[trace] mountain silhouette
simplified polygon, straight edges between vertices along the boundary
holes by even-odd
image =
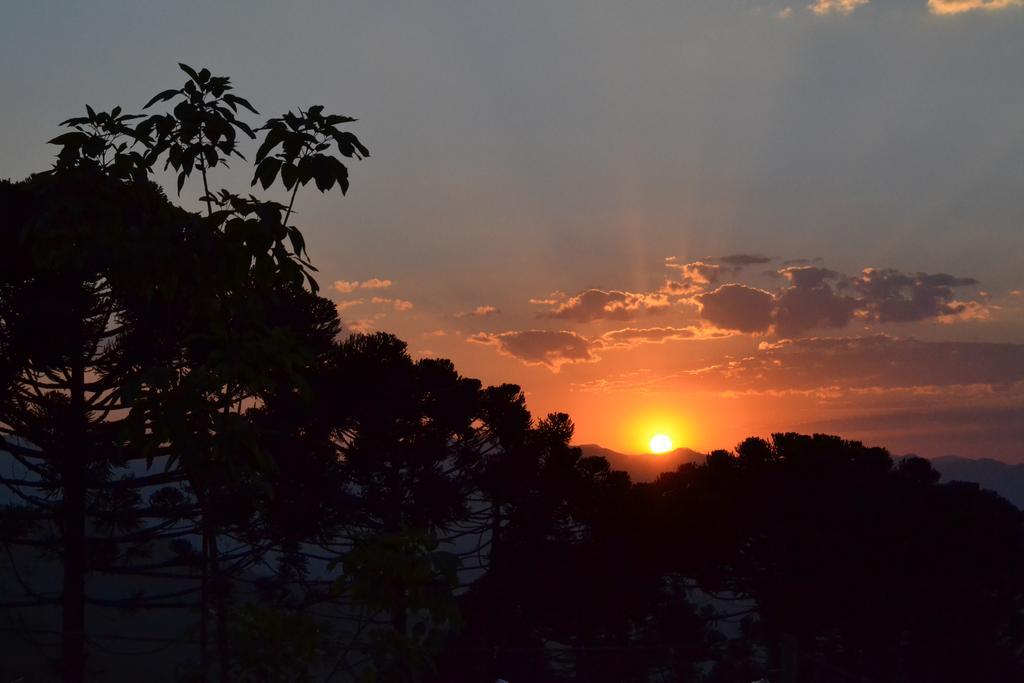
[[[953,455],[929,458],[933,466],[941,475],[943,481],[962,481],[978,483],[983,489],[989,489],[996,492],[1019,508],[1024,509],[1024,464],[1011,464],[989,458],[971,459]]]
[[[585,456],[597,456],[604,457],[610,464],[612,469],[626,471],[634,481],[653,481],[661,473],[675,471],[681,465],[689,463],[703,464],[707,455],[684,447],[662,454],[645,453],[641,454],[625,454],[594,444],[579,445]]]

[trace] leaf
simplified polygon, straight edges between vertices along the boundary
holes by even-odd
[[[189,173],[183,171],[179,173],[177,180],[177,189],[179,196],[185,181]]]
[[[264,189],[268,189],[276,177],[281,167],[282,162],[278,159],[272,157],[266,159],[257,166],[256,173],[251,184],[254,186],[258,179]]]
[[[234,126],[238,128],[247,134],[250,139],[255,139],[255,134],[249,125],[241,121],[235,120],[230,121]]]
[[[274,128],[268,132],[263,143],[258,150],[254,160],[258,165],[267,154],[275,148],[281,141],[281,133],[279,129]]]
[[[89,135],[83,132],[68,132],[52,139],[46,144],[63,145],[80,145],[88,141]]]
[[[248,102],[250,101],[232,94],[228,94],[223,98],[227,101],[241,106],[258,115],[260,113]]]
[[[298,175],[296,167],[293,164],[287,163],[282,165],[281,170],[281,177],[286,189],[291,189],[295,183]]]
[[[322,155],[318,155],[308,158],[312,160],[310,165],[317,187],[321,192],[325,192],[331,188],[336,180],[335,176],[334,169],[329,157]]]
[[[179,63],[179,68],[187,74],[192,79],[197,83],[201,82],[199,76],[193,68],[183,63]]]
[[[301,256],[305,251],[305,246],[304,239],[301,233],[298,229],[290,228],[288,230],[288,234],[293,250],[296,255]]]
[[[341,161],[334,157],[329,157],[333,163],[334,167],[335,176],[344,196],[349,188],[348,169]]]
[[[334,126],[343,123],[348,123],[357,121],[358,119],[351,117],[339,115],[330,115],[325,118],[325,123],[329,126]]]
[[[181,90],[177,89],[171,89],[160,92],[156,95],[144,105],[143,109],[147,109],[155,103],[159,101],[165,101],[170,99],[176,95],[181,93]]]
[[[339,151],[343,156],[350,157],[370,157],[368,149],[361,143],[355,135],[349,132],[335,131],[333,135],[338,147]]]

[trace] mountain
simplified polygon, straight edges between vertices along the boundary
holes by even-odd
[[[990,489],[1005,498],[1019,508],[1024,509],[1024,464],[1011,464],[988,458],[972,459],[951,455],[929,458],[933,466],[941,475],[943,481],[962,481],[978,483],[983,489]]]
[[[585,456],[598,456],[606,458],[613,469],[627,471],[633,481],[653,481],[660,473],[675,471],[681,464],[692,463],[703,464],[707,455],[687,448],[679,448],[667,453],[659,454],[641,454],[635,455],[625,454],[594,444],[585,444],[580,446]]]

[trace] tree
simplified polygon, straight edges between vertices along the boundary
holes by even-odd
[[[298,187],[314,181],[323,192],[337,184],[347,191],[347,168],[328,151],[329,140],[347,158],[368,154],[356,137],[337,128],[355,119],[323,114],[322,106],[287,114],[256,129],[236,117],[240,107],[256,113],[247,101],[233,94],[229,79],[181,65],[190,78],[181,88],[161,92],[149,104],[177,100],[171,112],[147,117],[87,109],[87,115],[64,122],[71,130],[50,141],[61,147],[55,169],[20,186],[4,186],[19,199],[2,228],[13,250],[33,258],[5,269],[0,290],[2,377],[7,386],[0,415],[6,447],[35,478],[5,481],[10,485],[60,492],[59,504],[30,496],[23,499],[57,520],[64,563],[62,670],[67,681],[84,677],[84,605],[90,488],[104,487],[111,466],[163,459],[167,472],[142,478],[146,484],[186,481],[195,498],[202,535],[201,668],[205,678],[209,585],[216,585],[221,679],[228,677],[227,622],[217,536],[227,513],[213,499],[239,490],[238,481],[254,484],[269,468],[247,413],[278,382],[299,386],[310,355],[302,327],[314,320],[290,320],[280,313],[297,299],[304,284],[316,292],[300,231],[288,223]],[[236,132],[252,137],[264,133],[254,179],[269,187],[278,169],[292,199],[288,206],[210,189],[209,171],[239,153]],[[148,182],[149,173],[161,158],[178,172],[178,191],[195,168],[201,171],[205,217],[173,208]],[[121,480],[116,490],[136,504],[138,489]],[[153,538],[150,531],[135,530],[133,538]]]
[[[668,542],[667,568],[695,578],[704,589],[750,614],[749,638],[766,646],[778,665],[782,640],[797,642],[805,663],[824,662],[829,666],[882,681],[894,677],[912,681],[947,679],[1007,680],[1020,676],[1020,607],[1024,592],[1020,572],[1024,551],[1020,512],[997,496],[960,483],[938,484],[938,475],[921,458],[893,462],[887,451],[829,435],[774,434],[770,442],[748,438],[734,452],[714,452],[703,467],[686,466],[656,482],[660,535]]]

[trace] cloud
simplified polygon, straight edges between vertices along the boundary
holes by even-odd
[[[835,271],[818,266],[789,266],[776,272],[790,284],[774,294],[738,283],[725,284],[710,292],[692,298],[700,305],[702,319],[722,329],[759,334],[773,333],[780,337],[799,337],[814,329],[845,327],[855,321],[883,323],[909,323],[929,320],[944,323],[972,320],[988,320],[993,306],[973,300],[957,300],[954,289],[978,285],[978,280],[945,274],[907,273],[892,269],[865,268],[858,276],[846,277]]]
[[[538,314],[538,317],[566,320],[577,322],[591,322],[597,320],[631,320],[642,314],[665,312],[671,304],[667,297],[659,293],[634,293],[615,290],[608,291],[596,289],[590,289],[570,298],[549,311]]]
[[[747,266],[764,264],[772,261],[772,258],[761,255],[753,254],[734,254],[716,258],[715,260],[723,264],[739,269]]]
[[[976,11],[994,11],[1012,8],[1024,7],[1024,0],[928,0],[928,7],[930,12],[937,15],[954,15]]]
[[[362,334],[372,331],[375,327],[375,322],[372,320],[363,319],[359,320],[354,320],[343,323],[343,329],[352,334]]]
[[[962,321],[986,321],[992,319],[992,313],[993,309],[998,307],[989,306],[975,301],[968,301],[966,302],[957,302],[959,310],[955,313],[938,316],[936,319],[938,323],[949,324]]]
[[[600,360],[598,353],[605,350],[633,348],[643,344],[660,344],[669,341],[711,339],[731,336],[719,330],[695,326],[681,327],[626,328],[610,331],[596,337],[590,338],[568,331],[529,330],[498,333],[479,333],[466,338],[469,342],[494,346],[500,353],[517,358],[529,365],[543,365],[556,372],[565,364],[594,362]]]
[[[611,331],[603,334],[595,340],[595,345],[600,348],[628,348],[647,343],[663,343],[667,341],[705,339],[725,337],[730,335],[719,330],[693,326],[683,327],[667,327],[637,328],[627,328]]]
[[[778,273],[793,283],[791,287],[782,291],[777,300],[773,316],[776,334],[785,337],[797,336],[817,327],[844,327],[849,323],[858,305],[854,298],[836,294],[830,282],[841,277],[835,271],[814,266],[798,266],[781,269]]]
[[[564,364],[594,362],[598,358],[592,354],[592,342],[571,331],[528,330],[507,332],[495,334],[481,333],[468,337],[469,342],[494,346],[502,354],[514,357],[529,365],[542,365],[557,373]]]
[[[772,294],[763,290],[739,284],[726,284],[708,293],[694,297],[701,307],[700,316],[720,329],[752,333],[766,333],[771,324],[775,298]]]
[[[1024,344],[957,342],[929,342],[908,338],[897,338],[886,335],[874,335],[869,337],[809,338],[761,344],[756,355],[722,366],[706,369],[704,378],[719,377],[735,388],[809,389],[834,386],[855,390],[945,386],[977,386],[1004,387],[1024,381]]]
[[[785,7],[776,14],[779,19],[787,19],[791,17],[793,13],[793,9],[790,7]]]
[[[833,13],[848,15],[858,8],[868,4],[870,0],[815,0],[808,8],[817,15],[825,15]]]
[[[499,309],[493,306],[485,305],[481,305],[470,311],[457,313],[455,317],[460,319],[465,318],[474,317],[478,318],[494,316],[500,313]]]
[[[344,300],[336,303],[336,307],[339,312],[346,310],[346,309],[361,305],[367,302],[365,299],[353,299],[349,300]]]
[[[371,278],[363,281],[350,281],[338,280],[333,283],[334,289],[340,293],[350,293],[359,289],[384,289],[390,287],[393,283],[390,279]]]
[[[668,279],[659,291],[664,294],[676,296],[688,295],[705,289],[708,285],[716,283],[719,279],[721,272],[721,265],[709,263],[702,261],[697,261],[681,264],[676,262],[675,257],[668,257],[665,262],[667,268],[679,271],[679,280]]]
[[[968,309],[970,303],[955,300],[953,288],[977,285],[978,281],[972,278],[959,278],[948,274],[906,273],[896,270],[867,268],[858,276],[845,280],[839,287],[851,289],[860,295],[858,316],[883,323],[894,322],[914,322],[932,318],[958,315]]]
[[[371,303],[379,305],[390,305],[397,311],[406,311],[410,310],[415,306],[412,302],[396,298],[372,297],[370,300]]]

